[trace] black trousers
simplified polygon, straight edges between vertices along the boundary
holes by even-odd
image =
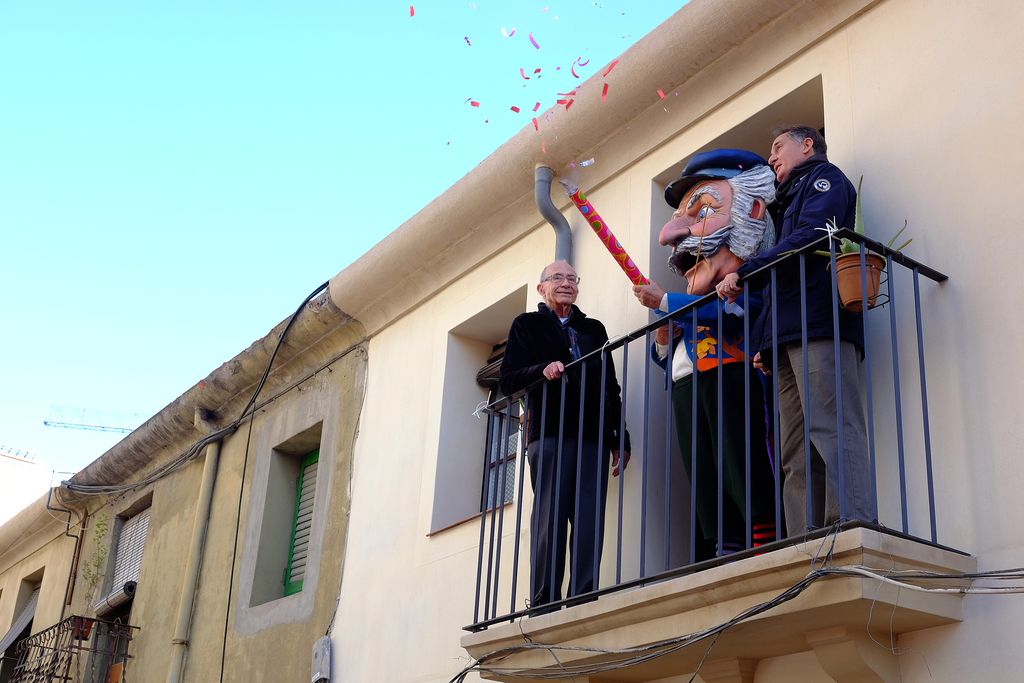
[[[672,400],[681,454],[696,502],[698,535],[705,543],[698,543],[698,561],[711,555],[741,548],[745,545],[746,495],[746,435],[744,405],[744,372],[750,373],[749,413],[750,417],[750,515],[753,520],[774,520],[774,480],[767,448],[763,388],[755,370],[746,363],[730,363],[722,366],[722,422],[721,445],[718,436],[718,368],[696,373],[696,407],[694,411],[694,386],[693,375],[680,379],[673,385]],[[721,472],[722,506],[722,538],[718,538],[719,474],[718,450],[720,444],[722,452]],[[696,451],[692,450],[696,431]],[[695,452],[696,472],[692,471]]]
[[[604,532],[605,506],[609,469],[609,448],[599,455],[596,443],[580,443],[574,439],[563,439],[560,450],[558,438],[544,437],[527,445],[534,499],[531,520],[531,607],[560,600],[564,576],[567,540],[571,556],[570,580],[567,598],[597,589]]]

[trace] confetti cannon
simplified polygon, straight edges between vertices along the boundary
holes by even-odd
[[[649,280],[644,276],[619,241],[614,235],[578,186],[562,179],[558,180],[570,198],[614,259],[633,284],[638,285],[644,285],[649,284]]]

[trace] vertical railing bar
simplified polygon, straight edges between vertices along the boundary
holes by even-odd
[[[487,582],[485,594],[484,620],[497,615],[490,611],[492,585],[497,589],[497,579],[495,575],[495,582],[492,584],[492,572],[494,560],[495,538],[497,514],[497,480],[495,482],[493,495],[488,496],[488,506],[482,515],[486,516],[489,512],[491,517],[488,548]],[[490,481],[491,457],[491,443],[489,439],[488,444],[488,482]],[[493,421],[488,431],[493,436],[496,428],[500,438],[500,427],[495,427]],[[489,415],[489,420],[497,420],[494,412]],[[496,465],[494,475],[498,476],[498,469]]]
[[[563,502],[561,494],[561,477],[565,416],[566,391],[568,379],[567,373],[563,372],[560,378],[560,398],[558,440],[556,452],[553,512],[551,522],[551,533],[550,574],[549,589],[553,602],[561,595],[561,581],[556,587],[555,583],[557,554],[560,549],[564,552],[564,542],[558,542],[558,529],[561,523],[561,510]]]
[[[873,402],[873,387],[871,357],[869,339],[868,307],[867,283],[866,246],[862,243],[860,247],[860,265],[861,269],[862,315],[864,346],[863,345],[864,356],[866,401],[870,473],[870,479],[872,490],[877,500],[877,484]]]
[[[495,493],[495,507],[497,518],[497,537],[492,615],[496,617],[498,609],[498,596],[501,583],[500,578],[500,567],[503,532],[503,523],[505,515],[505,482],[507,477],[508,457],[508,437],[510,417],[507,413],[510,409],[511,404],[507,403],[503,410],[504,417],[500,418],[499,434],[500,438],[498,453],[502,459],[496,470]]]
[[[841,523],[847,520],[846,498],[845,465],[844,413],[841,356],[840,350],[841,344],[839,325],[839,308],[838,285],[835,245],[835,240],[829,240],[831,299],[833,323],[833,347],[835,368],[834,372],[836,404],[837,450],[839,502],[839,516]]]
[[[935,506],[933,476],[933,467],[931,449],[930,432],[924,349],[924,341],[919,282],[919,269],[914,267],[913,272],[919,365],[924,443],[929,510],[930,530],[932,543],[937,543],[936,511]]]
[[[814,517],[812,489],[813,489],[813,477],[811,459],[810,428],[810,418],[813,408],[809,395],[808,341],[807,322],[806,275],[805,254],[801,251],[799,258],[800,299],[801,317],[801,347],[802,369],[802,400],[804,443],[805,473],[805,528],[799,531],[800,535],[805,534],[812,528]]]
[[[743,336],[742,351],[744,358],[743,364],[744,388],[744,473],[745,490],[744,492],[745,548],[751,548],[753,544],[752,526],[753,528],[751,492],[751,416],[750,412],[751,398],[750,367],[749,320],[752,307],[749,298],[749,284],[744,281],[742,297],[743,319]]]
[[[672,373],[673,355],[674,351],[672,321],[666,323],[665,328],[668,334],[668,344],[665,365],[666,390],[665,399],[665,418],[664,477],[665,500],[663,525],[664,529],[663,542],[663,567],[666,571],[670,568],[671,558],[671,492],[672,438],[671,434],[673,418],[672,411],[672,386],[673,382]]]
[[[595,550],[603,547],[603,540],[604,524],[599,522],[603,522],[607,493],[607,487],[601,485],[604,483],[603,468],[609,457],[604,442],[605,414],[606,405],[605,403],[607,360],[608,351],[603,350],[601,356],[601,372],[597,450],[598,464],[598,474],[595,485],[595,528],[593,541]],[[598,590],[600,586],[600,554],[595,551],[593,566],[594,590]],[[620,459],[620,477],[622,476]]]
[[[650,377],[650,354],[645,352],[644,371],[643,431],[641,503],[639,573],[641,577],[646,576],[646,540],[648,472],[649,443],[649,417]],[[650,332],[646,332],[645,337],[645,348],[650,348]]]
[[[516,497],[516,511],[515,534],[510,605],[510,614],[516,612],[517,581],[519,572],[520,543],[522,530],[522,517],[523,497],[526,463],[526,444],[528,437],[528,426],[526,422],[529,415],[529,393],[524,398],[524,405],[521,413],[522,419],[518,426],[519,434],[519,439],[517,459],[518,463],[517,471],[518,483]]]
[[[723,393],[724,389],[723,374],[724,335],[723,330],[723,310],[721,304],[716,304],[716,316],[717,328],[715,332],[717,341],[716,384],[716,433],[717,491],[717,544],[716,555],[722,555],[726,554],[724,531],[724,469],[723,428]]]
[[[487,510],[486,503],[488,495],[488,483],[490,452],[490,443],[492,419],[490,413],[488,413],[485,444],[481,491],[481,506],[480,525],[476,579],[476,588],[474,604],[473,620],[474,624],[481,622],[479,614],[482,572],[483,572],[483,555]]]
[[[549,381],[544,381],[541,386],[541,401],[540,428],[538,442],[538,451],[536,459],[537,471],[535,475],[536,487],[535,485],[533,509],[531,513],[531,553],[530,557],[531,569],[530,596],[530,607],[536,607],[535,602],[538,596],[543,593],[543,587],[536,583],[538,579],[535,575],[541,573],[534,570],[547,560],[542,557],[539,546],[539,528],[542,520],[537,517],[538,503],[544,493],[544,461],[547,456],[545,447],[546,429],[546,417],[549,389]]]
[[[779,374],[777,311],[777,271],[774,265],[770,270],[770,293],[772,340],[772,362],[773,416],[773,441],[774,483],[776,534],[777,539],[781,537],[783,507],[781,497],[782,478],[780,421],[779,388],[778,380]],[[787,537],[794,532],[787,528]]]
[[[889,298],[890,320],[890,329],[894,384],[895,417],[897,436],[899,474],[900,483],[902,527],[903,533],[909,533],[907,489],[906,484],[905,461],[902,416],[898,340],[896,305],[893,268],[891,254],[887,254],[887,286]]]
[[[621,583],[622,559],[622,546],[624,495],[624,478],[621,465],[620,464],[619,493],[617,509],[617,538],[616,561],[616,584]],[[623,353],[623,381],[621,387],[619,436],[619,446],[620,458],[624,455],[625,439],[625,407],[627,403],[627,383],[629,367],[628,362],[628,353],[629,343],[622,345]]]
[[[570,563],[570,586],[569,591],[571,596],[576,596],[578,588],[577,563],[580,538],[579,530],[580,508],[582,495],[582,465],[584,432],[583,428],[587,363],[583,363],[580,370],[581,375],[577,432],[576,474],[574,492],[574,505],[572,535],[572,549]]]
[[[687,351],[693,350],[691,368],[691,402],[690,457],[691,461],[690,480],[690,502],[691,550],[690,564],[696,563],[697,532],[697,507],[696,503],[697,493],[697,397],[698,383],[696,361],[696,345],[697,313],[696,306],[690,310],[693,334],[693,340],[682,339],[681,343],[688,344]],[[701,530],[701,539],[703,542],[703,530]]]

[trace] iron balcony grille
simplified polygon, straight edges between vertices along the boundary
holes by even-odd
[[[743,477],[745,489],[743,538],[723,538],[722,353],[717,357],[717,404],[706,411],[717,416],[717,451],[712,454],[718,466],[716,536],[712,558],[698,548],[696,497],[687,472],[696,471],[696,428],[689,443],[679,443],[674,426],[671,368],[673,345],[670,334],[667,369],[655,368],[649,350],[657,330],[673,320],[698,324],[698,309],[718,301],[714,292],[622,337],[566,366],[557,396],[564,395],[567,379],[574,369],[573,382],[602,381],[609,360],[618,368],[623,404],[618,432],[622,436],[628,413],[637,416],[636,404],[642,401],[642,423],[629,423],[634,453],[626,475],[641,478],[627,496],[623,476],[609,481],[606,499],[604,549],[595,553],[596,587],[586,594],[576,594],[570,582],[570,597],[543,605],[530,605],[530,561],[530,510],[523,510],[524,481],[528,463],[524,424],[532,419],[545,420],[550,382],[542,381],[487,405],[488,433],[503,443],[514,434],[517,454],[495,459],[491,446],[484,455],[484,472],[473,620],[466,630],[478,630],[533,613],[540,613],[636,585],[702,569],[821,535],[823,528],[784,530],[780,457],[780,420],[778,384],[744,371],[742,394]],[[948,277],[877,242],[845,229],[790,253],[743,279],[741,303],[760,290],[772,312],[762,339],[771,340],[767,353],[776,369],[781,348],[776,317],[780,281],[800,285],[801,334],[796,353],[806,369],[808,353],[806,274],[825,261],[812,253],[828,251],[835,358],[839,358],[839,303],[835,245],[842,236],[860,244],[859,261],[862,285],[866,284],[868,259],[876,253],[885,265],[876,307],[862,295],[863,352],[862,371],[870,486],[878,501],[878,520],[856,519],[846,508],[846,496],[840,495],[838,527],[865,526],[940,547],[928,406],[921,277],[940,284]],[[760,444],[751,435],[751,424],[764,421],[774,496],[773,536],[765,545],[751,519],[751,451]],[[835,407],[807,405],[803,411],[826,411],[835,422],[843,444],[843,391],[834,391]],[[493,482],[515,480],[515,506],[504,510]],[[563,457],[559,446],[557,475],[579,478],[580,453],[561,474]],[[762,392],[765,415],[751,415],[751,393]],[[753,322],[749,314],[743,318],[743,350],[748,359],[754,354],[746,346]],[[806,418],[802,438],[805,458],[810,465],[812,439]],[[599,515],[601,510],[581,510],[577,495],[571,526],[585,515]],[[839,491],[845,492],[843,453],[839,450]],[[598,453],[622,447],[624,443],[602,444],[599,436]],[[809,373],[793,373],[806,394]],[[686,493],[669,490],[672,480],[681,481]],[[817,506],[808,490],[805,497],[809,514]],[[604,435],[603,390],[598,434]],[[566,578],[571,572],[572,546],[566,554]],[[718,306],[716,330],[723,330],[722,307]],[[840,386],[840,361],[836,360],[835,386]],[[643,373],[636,377],[641,361],[629,359],[641,353]],[[700,384],[702,372],[693,372],[692,384]],[[526,421],[519,420],[517,407],[521,401]],[[694,397],[691,420],[695,422],[697,407]],[[559,427],[566,421],[563,404]],[[547,576],[555,576],[553,563]]]
[[[68,681],[87,683],[125,683],[127,679],[127,665],[131,658],[129,647],[136,626],[76,615],[68,617],[60,622],[21,641],[16,652],[17,661],[10,683],[50,683]]]

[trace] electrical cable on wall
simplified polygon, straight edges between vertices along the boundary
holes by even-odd
[[[616,649],[544,644],[532,641],[485,654],[451,678],[448,683],[463,683],[470,672],[535,679],[559,679],[600,674],[633,666],[667,655],[708,638],[716,638],[731,627],[795,598],[816,581],[836,576],[868,578],[904,589],[927,593],[982,594],[986,595],[1024,593],[1024,585],[992,586],[927,587],[908,582],[913,580],[934,582],[944,580],[963,581],[992,580],[997,581],[1024,580],[1024,568],[1018,568],[971,573],[943,573],[915,570],[887,570],[858,565],[838,567],[823,567],[814,569],[802,579],[770,600],[754,605],[727,621],[690,634],[637,647]],[[488,666],[487,662],[498,662],[512,655],[533,650],[546,650],[560,663],[558,669],[544,669]],[[576,652],[619,657],[594,664],[565,665],[554,653],[559,652]],[[708,656],[709,647],[701,661]]]

